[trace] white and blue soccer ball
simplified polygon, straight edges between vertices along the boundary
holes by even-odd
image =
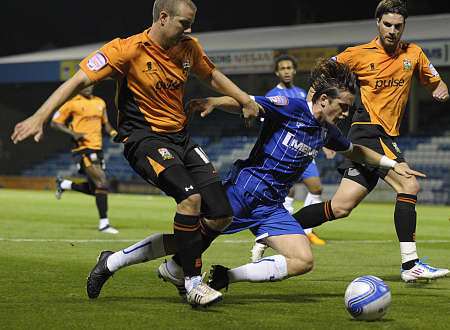
[[[358,277],[349,284],[345,293],[345,305],[347,310],[351,315],[354,318],[358,320],[366,320],[368,321],[381,319],[386,313],[391,301],[391,294],[389,286],[381,279],[374,276],[368,275],[366,276]]]

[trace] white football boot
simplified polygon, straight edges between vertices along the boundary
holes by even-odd
[[[450,271],[444,268],[436,268],[431,266],[427,264],[421,260],[417,260],[414,267],[408,270],[401,270],[401,277],[403,281],[408,282],[413,282],[420,279],[427,279],[425,280],[435,279],[446,276]]]

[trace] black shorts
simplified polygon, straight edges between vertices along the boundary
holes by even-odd
[[[158,181],[159,175],[165,170],[176,165],[181,165],[188,173],[198,190],[210,184],[221,180],[217,172],[200,146],[193,141],[188,133],[184,130],[180,132],[167,134],[160,134],[141,130],[137,130],[125,140],[124,155],[133,169],[146,181],[164,190]]]
[[[348,136],[353,144],[359,144],[367,147],[398,162],[404,162],[406,161],[402,153],[397,144],[395,137],[390,136],[386,133],[381,125],[374,124],[370,124],[368,115],[364,108],[360,108],[355,113],[352,125],[349,131]],[[359,183],[364,186],[370,191],[376,186],[379,178],[384,178],[387,174],[389,169],[374,167],[358,164],[346,159],[339,167],[340,172],[344,173],[344,177]]]
[[[72,154],[74,160],[77,165],[78,171],[81,174],[85,174],[85,168],[90,166],[94,164],[96,165],[100,165],[103,170],[106,169],[103,152],[102,150],[86,149],[82,149],[84,150],[77,151]]]

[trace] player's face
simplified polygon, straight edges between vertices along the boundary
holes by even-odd
[[[296,72],[293,65],[292,61],[288,60],[283,60],[278,63],[277,71],[275,73],[282,83],[289,86],[289,85],[293,84],[294,79]]]
[[[388,51],[395,50],[397,46],[401,39],[402,34],[404,30],[405,25],[405,21],[403,16],[399,14],[389,13],[383,15],[377,23],[378,31],[381,43]]]
[[[196,12],[184,3],[180,3],[178,10],[176,15],[172,16],[168,16],[166,21],[165,28],[165,35],[170,45],[175,45],[181,39],[184,34],[188,34],[192,32],[191,27],[195,19]]]
[[[342,91],[337,98],[330,98],[326,97],[323,99],[321,99],[323,110],[322,111],[324,119],[328,122],[334,124],[339,120],[346,118],[349,114],[350,109],[353,104],[355,99],[355,95],[347,91]]]

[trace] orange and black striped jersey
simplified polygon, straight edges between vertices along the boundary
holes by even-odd
[[[408,99],[413,74],[417,71],[421,84],[426,85],[440,81],[439,75],[420,47],[412,43],[402,42],[394,55],[387,54],[381,45],[377,43],[378,36],[369,43],[348,48],[336,56],[337,62],[346,63],[357,76],[360,84],[361,100],[370,117],[370,123],[381,125],[389,136],[398,136],[400,125]]]
[[[78,151],[84,149],[102,150],[102,126],[108,122],[106,111],[106,103],[100,98],[95,96],[85,97],[81,95],[78,95],[65,103],[54,115],[52,119],[53,122],[69,126],[75,133],[84,133],[84,138],[76,142],[76,147],[71,151]]]
[[[123,39],[115,39],[87,57],[80,64],[81,69],[87,74],[91,81],[95,82],[110,76],[119,76],[119,82],[117,88],[116,103],[119,111],[118,122],[119,140],[129,136],[134,129],[145,129],[159,133],[171,133],[181,131],[186,125],[187,119],[183,106],[183,97],[185,84],[191,72],[203,79],[209,78],[215,67],[206,55],[197,40],[185,35],[178,44],[169,49],[165,50],[149,38],[148,29],[142,33]]]

